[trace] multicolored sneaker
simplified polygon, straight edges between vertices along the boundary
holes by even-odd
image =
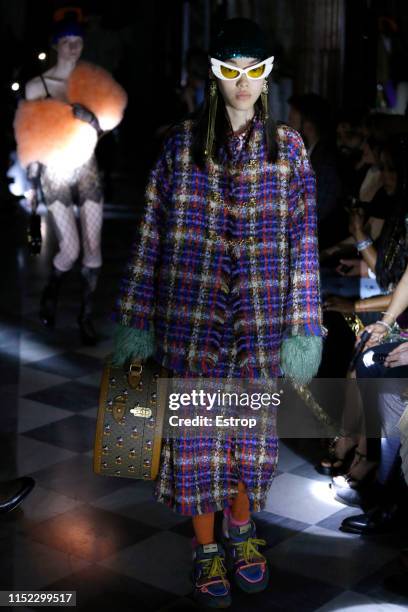
[[[231,524],[227,516],[224,515],[223,524],[223,534],[222,541],[226,550],[227,560],[227,567],[233,574],[236,585],[247,593],[256,593],[264,590],[267,586],[269,582],[269,571],[267,559],[259,552],[258,547],[266,544],[265,540],[256,538],[256,526],[252,519],[247,524],[235,526]]]
[[[220,544],[215,543],[204,545],[197,545],[193,551],[193,568],[192,579],[195,588],[194,593],[194,599],[201,605],[205,607],[218,608],[226,608],[231,605],[230,586],[229,582],[226,576],[225,557],[225,552],[223,548]]]

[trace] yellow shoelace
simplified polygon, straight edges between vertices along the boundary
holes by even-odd
[[[203,563],[204,567],[203,573],[205,577],[209,578],[213,578],[219,576],[224,579],[226,573],[226,569],[222,557],[216,554],[214,557],[206,559],[201,559],[199,563]]]
[[[253,538],[249,538],[241,542],[233,543],[233,546],[237,547],[239,556],[244,558],[245,562],[249,563],[257,557],[265,561],[265,557],[257,550],[256,546],[266,545],[266,540],[262,539]]]

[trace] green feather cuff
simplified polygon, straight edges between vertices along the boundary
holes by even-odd
[[[284,340],[281,347],[281,367],[285,376],[293,380],[297,383],[303,385],[307,384],[317,373],[321,360],[323,344],[323,339],[319,336],[294,336]]]
[[[130,327],[125,327],[117,323],[114,334],[114,351],[111,363],[115,366],[121,366],[133,359],[145,359],[149,357],[153,354],[155,349],[154,334],[154,330],[151,328],[147,330]]]

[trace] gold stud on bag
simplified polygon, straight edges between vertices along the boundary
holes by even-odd
[[[164,417],[166,402],[166,380],[170,375],[170,371],[159,365],[151,358],[143,362],[133,362],[128,369],[112,366],[109,359],[103,370],[96,427],[93,461],[94,472],[101,475],[150,480],[156,478],[159,468]]]

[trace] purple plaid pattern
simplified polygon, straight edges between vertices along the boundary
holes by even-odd
[[[181,378],[268,378],[280,375],[280,349],[283,338],[293,335],[322,335],[315,204],[315,179],[302,140],[297,132],[286,126],[278,127],[279,155],[275,165],[267,161],[262,122],[256,117],[241,148],[236,137],[231,137],[221,152],[221,164],[210,162],[206,171],[200,171],[191,160],[191,122],[186,122],[169,137],[151,175],[146,194],[146,210],[117,305],[116,318],[121,324],[145,329],[153,323],[156,337],[155,359]],[[275,472],[278,456],[275,416],[271,411],[268,426],[257,436],[246,430],[239,436],[190,437],[186,434],[163,440],[160,470],[156,487],[156,499],[182,514],[193,515],[223,509],[237,493],[239,479],[246,484],[252,512],[262,509]]]
[[[276,409],[271,409],[263,423],[262,430],[255,435],[248,429],[242,428],[237,436],[212,431],[213,437],[206,435],[194,438],[183,435],[183,430],[177,438],[163,440],[160,467],[155,490],[156,500],[168,506],[178,513],[188,516],[212,512],[225,508],[238,493],[238,481],[243,481],[246,487],[250,503],[250,510],[255,512],[264,509],[267,494],[275,474],[278,457],[278,441],[276,433]],[[215,367],[205,375],[213,379],[245,378],[248,374],[247,369],[240,368],[237,362],[237,343],[234,333],[234,313],[229,302],[227,308],[229,313],[223,333],[219,358]],[[225,416],[239,416],[239,409],[226,406],[216,406],[212,414],[221,414]],[[197,386],[199,390],[199,374],[192,372],[186,372],[178,378],[197,378]],[[262,371],[250,367],[250,379],[262,378]],[[179,416],[195,416],[194,408],[187,406],[183,412],[179,411]],[[214,392],[219,387],[218,383],[214,380]]]
[[[284,125],[278,126],[279,157],[273,165],[267,160],[262,121],[255,117],[242,150],[237,150],[235,138],[231,138],[221,151],[222,164],[210,162],[205,170],[200,170],[191,159],[191,121],[186,121],[170,135],[152,172],[146,193],[146,207],[144,217],[117,303],[115,317],[120,324],[145,329],[152,323],[156,334],[156,359],[163,365],[180,373],[187,371],[210,373],[219,358],[223,326],[227,317],[228,294],[233,290],[234,328],[238,341],[237,364],[243,368],[259,367],[267,377],[280,375],[280,348],[283,338],[294,335],[322,335],[315,201],[315,178],[301,138],[297,132]]]
[[[158,502],[163,503],[179,514],[190,516],[218,511],[227,507],[238,493],[238,481],[244,482],[250,503],[250,512],[260,512],[265,506],[267,494],[273,480],[278,459],[278,438],[272,434],[261,436],[255,436],[244,430],[242,437],[226,437],[216,436],[212,437],[165,439],[163,441],[160,470],[156,484],[155,497]]]

